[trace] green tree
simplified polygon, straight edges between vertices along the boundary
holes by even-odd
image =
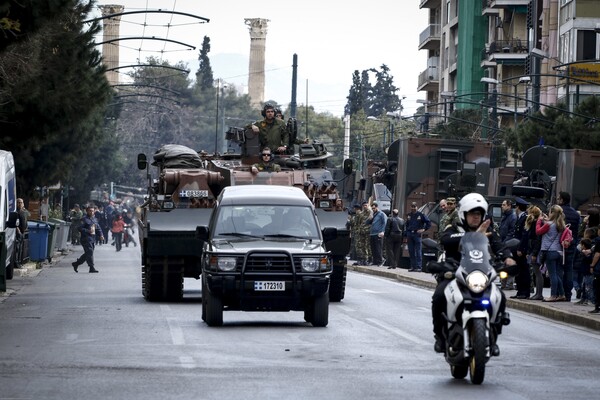
[[[369,70],[374,73],[376,77],[376,82],[372,89],[370,97],[370,104],[369,115],[374,116],[379,116],[383,115],[387,112],[392,112],[401,110],[401,100],[397,94],[398,90],[393,83],[393,78],[389,73],[389,69],[384,63],[380,68],[380,70],[374,69]]]
[[[82,23],[93,7],[93,3],[80,3],[74,0],[52,23],[48,22],[24,39],[12,44],[3,51],[0,58],[1,70],[8,74],[0,82],[0,102],[3,106],[0,118],[0,147],[12,151],[17,163],[17,179],[21,188],[25,193],[32,192],[34,186],[48,186],[59,181],[66,181],[82,171],[72,168],[77,160],[83,160],[92,166],[98,159],[88,158],[90,144],[97,133],[90,122],[100,120],[112,92],[105,77],[100,55],[93,38],[100,30],[98,23],[86,24]]]
[[[379,70],[373,68],[361,71],[360,76],[358,70],[355,70],[352,77],[352,83],[344,110],[345,114],[350,115],[362,110],[369,116],[379,117],[386,113],[401,110],[401,100],[396,93],[398,90],[393,83],[393,78],[389,73],[389,69],[384,63]],[[371,85],[369,73],[374,73],[376,80],[375,85]]]
[[[29,39],[35,33],[56,18],[60,17],[65,10],[73,6],[75,2],[71,0],[0,0],[0,51],[12,44]]]
[[[526,150],[541,143],[559,148],[568,149],[581,148],[595,150],[600,150],[600,111],[600,98],[596,96],[591,96],[584,99],[580,104],[576,106],[573,113],[569,112],[565,104],[559,104],[545,109],[527,117],[525,121],[521,122],[516,129],[506,133],[505,140],[507,147],[511,149],[513,156],[517,157]]]
[[[196,86],[200,88],[200,90],[206,90],[213,89],[213,81],[214,83],[213,73],[208,54],[210,51],[210,37],[204,36],[202,45],[199,56],[199,66],[198,70],[196,74]]]

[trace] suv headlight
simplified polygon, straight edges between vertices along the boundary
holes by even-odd
[[[466,277],[466,282],[470,290],[475,293],[481,293],[488,285],[488,278],[485,274],[480,271],[475,271],[471,273]]]
[[[325,257],[320,258],[301,258],[301,267],[303,272],[311,272],[328,271],[329,267],[328,259]]]
[[[236,267],[236,258],[234,257],[219,257],[217,260],[217,264],[218,270],[226,272],[234,271]]]

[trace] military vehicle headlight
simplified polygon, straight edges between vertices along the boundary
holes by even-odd
[[[174,202],[172,201],[164,201],[162,205],[162,208],[165,209],[174,209],[175,207]]]
[[[310,272],[327,271],[329,268],[328,258],[324,257],[322,258],[305,258],[301,259],[301,267],[303,272]]]
[[[226,271],[224,272],[234,271],[236,267],[236,258],[234,257],[219,257],[217,261],[217,266],[220,271]]]
[[[475,271],[467,275],[466,280],[468,287],[472,292],[477,293],[481,293],[488,285],[488,278],[485,274],[480,271]]]

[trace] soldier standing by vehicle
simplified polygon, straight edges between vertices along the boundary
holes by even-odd
[[[357,256],[356,246],[358,234],[358,227],[356,223],[358,216],[359,211],[360,213],[360,205],[354,203],[353,211],[349,211],[348,218],[346,223],[346,227],[350,233],[351,242],[349,254],[350,259],[357,260],[356,265],[358,265],[359,258]]]
[[[366,222],[371,216],[372,211],[369,207],[369,205],[366,201],[362,203],[362,210],[357,213],[357,218],[356,222],[357,228],[357,239],[356,248],[359,265],[368,265],[371,258],[371,249],[369,239],[370,229]]]
[[[438,231],[440,236],[446,228],[450,225],[460,222],[456,208],[456,200],[454,197],[450,197],[444,200],[446,205],[444,207],[445,213],[440,220],[439,226],[438,227]]]
[[[18,225],[16,231],[15,251],[17,263],[16,263],[15,267],[19,268],[21,262],[23,258],[23,245],[25,233],[28,229],[28,220],[29,214],[28,210],[24,206],[24,202],[22,198],[18,198],[17,201]]]
[[[79,231],[81,234],[81,242],[84,252],[76,261],[72,263],[73,268],[76,273],[78,272],[78,266],[87,261],[89,268],[89,273],[96,273],[99,271],[95,269],[93,254],[95,246],[96,236],[96,232],[101,231],[101,229],[94,215],[94,206],[90,205],[86,209],[86,216],[81,219],[81,223],[79,227]],[[103,235],[100,240],[104,240]]]
[[[263,108],[261,115],[265,118],[246,127],[252,129],[254,133],[259,133],[259,140],[261,148],[268,147],[280,153],[286,152],[289,141],[289,133],[285,123],[282,120],[275,118],[275,107],[269,103],[266,103]]]
[[[81,221],[83,217],[83,213],[80,208],[79,204],[75,204],[73,209],[69,213],[71,224],[71,244],[74,245],[80,244],[80,235],[79,228]]]

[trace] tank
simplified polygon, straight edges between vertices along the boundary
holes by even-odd
[[[183,297],[184,278],[199,279],[201,274],[200,262],[202,243],[195,235],[197,226],[207,225],[217,193],[222,189],[223,177],[206,169],[200,156],[193,150],[184,146],[172,145],[165,145],[155,153],[152,165],[156,167],[157,178],[151,179],[150,167],[144,154],[138,155],[138,168],[147,170],[148,186],[147,199],[141,207],[138,230],[141,248],[142,280],[142,294],[147,301],[177,301]]]

